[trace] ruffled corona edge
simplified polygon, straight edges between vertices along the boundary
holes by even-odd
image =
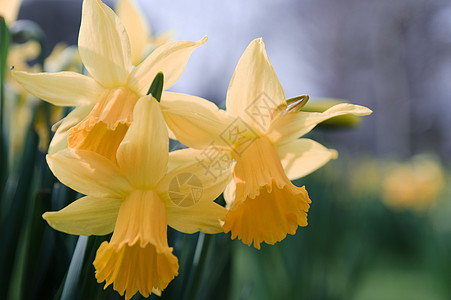
[[[275,149],[266,137],[259,137],[247,149],[234,157],[237,162],[234,171],[234,178],[236,185],[235,199],[224,220],[223,230],[227,233],[231,232],[231,239],[238,238],[248,245],[253,244],[258,250],[262,242],[273,244],[284,239],[287,234],[295,234],[298,226],[307,226],[307,214],[311,201],[305,187],[297,187],[291,183],[285,174],[279,157]]]
[[[260,249],[260,243],[264,242],[269,244],[273,244],[282,240],[289,234],[295,234],[298,226],[307,226],[307,214],[309,207],[310,200],[304,187],[299,188],[295,186],[291,186],[287,185],[280,189],[276,185],[274,181],[265,187],[259,195],[254,198],[247,198],[239,204],[236,201],[225,217],[225,221],[223,228],[226,233],[231,231],[233,239],[237,238],[249,246],[253,243],[255,248]]]
[[[122,295],[129,299],[139,291],[144,297],[148,297],[153,290],[164,290],[172,279],[178,275],[178,263],[177,259],[172,253],[172,248],[168,248],[163,250],[157,249],[154,245],[148,244],[143,247],[139,239],[134,245],[125,244],[118,246],[112,245],[107,242],[102,243],[98,250],[94,264],[96,271],[96,278],[99,283],[106,281],[105,288],[112,284],[114,289]]]
[[[126,87],[121,87],[114,89],[106,90],[87,117],[68,131],[68,144],[70,148],[77,149],[81,149],[93,151],[115,162],[117,149],[124,137],[133,119],[133,109],[139,97]]]
[[[125,199],[120,208],[113,235],[110,242],[103,242],[98,250],[93,264],[96,269],[96,276],[98,283],[106,281],[105,288],[111,284],[115,290],[129,299],[138,291],[147,298],[152,291],[163,291],[172,279],[178,275],[178,262],[167,242],[167,217],[165,205],[154,190],[135,190]]]

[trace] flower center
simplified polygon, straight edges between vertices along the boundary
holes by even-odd
[[[105,91],[98,102],[87,117],[77,125],[69,130],[68,141],[69,147],[75,149],[81,149],[93,151],[108,158],[113,161],[116,161],[116,152],[118,147],[125,135],[133,119],[133,109],[139,97],[125,86],[120,88],[110,89]]]

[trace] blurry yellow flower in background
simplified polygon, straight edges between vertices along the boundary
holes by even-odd
[[[69,46],[64,43],[57,43],[49,56],[45,59],[43,68],[45,72],[72,71],[76,71],[81,72],[82,68],[82,64],[76,46]],[[51,105],[48,110],[42,105],[42,102],[38,102],[38,110],[36,116],[35,129],[39,137],[39,150],[44,153],[47,152],[50,139],[49,125],[59,122],[64,115],[64,107]],[[27,72],[33,72],[32,70]],[[34,100],[38,100],[35,97]]]
[[[10,138],[9,151],[11,154],[10,160],[15,160],[23,146],[25,135],[32,119],[33,112],[33,107],[37,105],[37,99],[33,96],[29,94],[16,82],[11,79],[9,72],[5,72],[5,94],[6,102],[4,100],[5,110],[10,113],[4,114],[5,118],[5,122]],[[21,44],[14,44],[10,45],[7,61],[7,65],[15,65],[20,70],[28,71],[32,72],[39,71],[40,67],[37,65],[30,67],[27,63],[38,56],[41,50],[38,42],[34,41]]]
[[[200,232],[211,233],[223,232],[219,220],[225,216],[226,209],[212,201],[221,194],[230,178],[226,173],[218,180],[213,180],[205,175],[193,156],[198,152],[191,149],[180,150],[168,154],[169,142],[167,128],[156,100],[148,96],[139,99],[134,110],[133,121],[117,151],[117,165],[95,152],[70,148],[48,156],[47,160],[52,171],[61,182],[81,193],[87,195],[58,212],[47,212],[43,216],[53,228],[70,234],[83,235],[104,235],[114,231],[110,242],[104,242],[98,250],[94,263],[98,282],[106,281],[105,287],[113,283],[114,289],[129,299],[138,291],[147,298],[153,289],[157,292],[163,290],[178,273],[178,262],[167,242],[167,225],[186,233]],[[171,182],[180,175],[188,173],[200,178],[202,192],[197,202],[189,206],[179,206],[171,196]],[[193,191],[180,189],[177,194],[191,193]]]
[[[438,196],[444,187],[444,172],[439,162],[431,157],[420,155],[412,158],[411,162],[403,163],[395,163],[391,165],[386,173],[383,183],[383,201],[389,207],[396,210],[410,209],[416,211],[424,211],[434,207]]]
[[[54,106],[48,107],[44,107],[36,97],[28,93],[22,86],[12,79],[8,71],[6,74],[5,91],[6,93],[5,110],[10,113],[5,114],[6,123],[9,133],[10,160],[14,161],[18,155],[19,158],[25,140],[25,136],[33,119],[33,114],[36,114],[35,125],[35,129],[39,136],[39,148],[41,152],[46,152],[50,140],[49,124],[53,124],[60,120],[63,116],[63,108]],[[7,60],[7,65],[14,66],[14,70],[35,73],[44,70],[50,72],[65,70],[72,70],[81,71],[81,64],[76,47],[68,46],[64,43],[60,43],[55,46],[51,53],[45,60],[43,67],[38,63],[30,64],[31,61],[36,60],[42,50],[38,42],[33,39],[22,44],[11,44]]]
[[[99,0],[85,0],[83,4],[81,24],[78,43],[78,48],[81,59],[90,76],[87,76],[72,72],[46,73],[28,73],[16,71],[12,72],[13,76],[28,92],[53,104],[63,106],[78,106],[64,120],[59,127],[50,146],[49,153],[54,153],[69,146],[74,149],[92,150],[114,161],[117,149],[132,121],[132,114],[134,106],[139,98],[147,93],[150,84],[158,72],[164,72],[164,89],[169,88],[181,75],[192,51],[206,41],[206,37],[197,42],[185,41],[178,41],[166,44],[156,49],[140,64],[134,69],[131,60],[129,39],[123,25],[113,11]]]
[[[57,72],[62,70],[67,71],[82,72],[82,62],[77,49],[74,45],[70,46],[62,42],[61,43],[56,44],[51,53],[45,60],[44,65],[44,71],[52,73]],[[16,68],[14,70],[22,70]]]
[[[287,106],[284,93],[271,63],[267,57],[262,39],[255,39],[248,47],[238,63],[228,89],[226,101],[227,112],[219,110],[212,102],[196,97],[172,93],[166,93],[162,98],[163,115],[170,129],[178,140],[192,148],[201,149],[214,148],[227,154],[229,159],[236,161],[234,168],[234,179],[228,186],[224,194],[230,208],[225,218],[224,231],[232,233],[232,239],[237,237],[249,245],[253,243],[256,248],[260,248],[260,242],[273,244],[284,239],[287,233],[294,234],[298,226],[306,226],[310,200],[304,187],[300,188],[293,185],[290,181],[308,174],[322,166],[337,155],[335,150],[331,150],[310,139],[298,139],[321,122],[340,115],[351,114],[361,116],[370,114],[371,110],[361,106],[346,104],[341,104],[334,106],[322,113],[302,112]]]
[[[173,34],[169,31],[156,36],[152,35],[150,27],[141,11],[137,8],[135,3],[131,0],[120,0],[116,2],[115,10],[119,18],[123,24],[129,36],[131,52],[131,60],[133,65],[137,65],[154,49],[168,42],[171,38]]]
[[[36,59],[41,51],[41,48],[38,42],[34,40],[32,40],[21,44],[11,44],[10,47],[7,60],[7,65],[12,66],[17,70],[31,72],[36,72],[41,71],[41,67],[37,64],[30,66],[27,62]],[[21,86],[16,84],[17,86],[19,87]]]

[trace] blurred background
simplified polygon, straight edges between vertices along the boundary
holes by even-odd
[[[239,58],[251,40],[258,37],[263,37],[269,57],[273,64],[288,98],[306,93],[312,97],[330,97],[346,99],[372,108],[376,113],[367,119],[359,129],[352,131],[352,136],[359,136],[359,143],[348,143],[351,149],[382,155],[406,156],[422,152],[436,152],[446,159],[450,159],[451,147],[451,119],[447,115],[451,105],[448,99],[451,94],[449,80],[451,69],[451,4],[445,0],[401,0],[363,1],[347,0],[338,2],[333,0],[271,1],[168,1],[136,0],[154,33],[173,31],[175,39],[197,40],[207,34],[210,40],[193,55],[184,74],[172,89],[194,94],[219,102],[224,101],[229,81]],[[24,0],[19,18],[36,20],[47,34],[48,43],[47,54],[58,41],[76,44],[82,2],[78,0],[55,1],[43,0]],[[349,134],[334,135],[337,141],[351,142]],[[105,1],[113,7],[115,1]]]
[[[309,214],[309,225],[274,246],[265,246],[259,251],[223,236],[209,237],[210,246],[195,298],[242,299],[451,299],[451,195],[449,165],[451,157],[451,64],[451,2],[444,0],[314,0],[172,1],[136,0],[154,34],[171,31],[174,39],[198,40],[207,34],[209,41],[194,51],[183,75],[171,90],[200,96],[222,105],[226,95],[228,84],[241,54],[254,38],[263,37],[267,52],[288,98],[304,94],[310,95],[312,103],[321,98],[337,98],[372,108],[373,114],[362,119],[358,126],[351,128],[316,128],[309,136],[328,147],[338,149],[339,157],[318,171],[297,181],[297,185],[305,185],[313,202]],[[47,56],[60,41],[76,45],[80,18],[82,0],[24,0],[18,18],[36,21],[45,34]],[[180,274],[162,297],[173,297],[186,287],[189,270],[181,268]],[[60,259],[63,269],[68,267],[75,244],[74,240],[66,246],[67,255]],[[198,237],[194,235],[184,242],[194,247]],[[176,241],[175,249],[182,254],[185,244]],[[193,252],[184,253],[188,265]],[[105,1],[114,8],[115,1]]]

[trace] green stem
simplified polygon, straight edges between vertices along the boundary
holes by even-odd
[[[78,291],[79,282],[79,278],[82,268],[86,250],[86,248],[88,241],[88,236],[79,236],[75,250],[69,267],[62,294],[61,299],[66,300],[75,299]]]
[[[202,278],[202,274],[206,261],[207,254],[211,239],[210,235],[206,235],[200,232],[197,245],[190,274],[189,279],[186,290],[182,300],[194,299],[198,298],[196,297],[200,284]]]

